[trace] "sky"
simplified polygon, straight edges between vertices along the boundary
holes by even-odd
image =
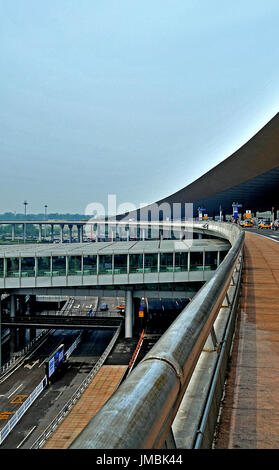
[[[43,212],[46,203],[50,212],[85,213],[87,205],[96,202],[107,206],[108,194],[116,196],[117,205],[128,202],[135,205],[154,202],[173,193],[192,182],[238,149],[269,121],[279,111],[279,0],[78,0],[76,0],[0,0],[0,166],[1,170],[0,211],[24,212],[23,201],[27,200],[29,213]]]

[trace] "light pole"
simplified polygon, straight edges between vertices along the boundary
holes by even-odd
[[[25,208],[24,206],[25,221],[26,219],[27,208],[28,202],[25,200],[23,204],[24,204]],[[26,243],[26,223],[24,223],[24,243]]]
[[[44,205],[45,211],[45,240],[46,238],[46,226],[47,212],[47,206],[48,208],[47,204]]]

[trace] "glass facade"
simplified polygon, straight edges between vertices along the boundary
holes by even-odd
[[[26,257],[22,258],[21,259],[21,276],[24,277],[34,277],[35,275],[35,258],[33,257]]]
[[[4,275],[4,259],[2,258],[0,258],[0,277],[3,277]]]
[[[163,272],[173,272],[173,253],[160,253],[160,271]]]
[[[175,262],[174,271],[187,271],[188,269],[188,252],[180,252],[176,253],[175,254]]]
[[[68,275],[81,275],[82,273],[82,260],[81,256],[69,256],[68,259]]]
[[[142,273],[143,271],[143,255],[141,254],[131,254],[130,257],[130,273]]]
[[[207,270],[215,270],[217,267],[218,253],[217,251],[215,252],[205,252],[205,264],[204,269]]]
[[[66,257],[64,256],[53,256],[52,259],[52,276],[65,276],[66,274]]]
[[[19,277],[19,258],[15,258],[7,258],[7,277]]]
[[[6,277],[34,277],[36,274],[36,262],[37,264],[37,276],[42,277],[51,276],[65,276],[67,263],[68,261],[68,276],[97,275],[97,255],[69,255],[68,257],[64,256],[53,256],[51,262],[51,256],[29,257],[24,257],[20,258],[16,257],[6,258],[0,258],[0,278],[4,276],[6,262]],[[159,272],[175,272],[188,271],[188,264],[191,271],[216,270],[218,263],[218,257],[219,255],[221,264],[228,251],[220,251],[218,256],[218,251],[202,252],[189,252],[179,252],[159,253]],[[114,255],[99,255],[99,274],[127,274],[128,270],[128,254],[116,254]],[[151,273],[158,272],[158,253],[147,253],[143,254],[129,254],[129,273]]]
[[[122,255],[118,254],[120,255],[114,255],[114,274],[126,274],[127,272],[127,255]]]
[[[37,258],[38,270],[38,276],[50,276],[51,274],[51,258],[49,257],[39,257]]]
[[[145,254],[144,257],[144,272],[146,273],[153,272],[157,272],[158,270],[158,254],[156,253],[154,254]]]
[[[83,274],[86,275],[96,275],[97,273],[97,256],[95,255],[84,255],[83,258]]]
[[[99,258],[99,274],[112,274],[112,255],[100,255]]]
[[[190,255],[190,270],[203,270],[203,252],[191,252]]]

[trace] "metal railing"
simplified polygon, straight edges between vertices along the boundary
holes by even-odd
[[[69,448],[112,449],[150,449],[163,447],[166,440],[171,430],[171,426],[205,343],[212,330],[216,318],[229,287],[237,263],[242,250],[244,235],[243,230],[237,226],[228,224],[208,222],[206,227],[194,222],[193,226],[221,236],[228,239],[232,246],[225,259],[217,269],[213,276],[201,289],[150,351],[102,408],[89,423],[72,444]]]

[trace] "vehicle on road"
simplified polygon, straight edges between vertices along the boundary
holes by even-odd
[[[105,303],[103,303],[100,308],[101,311],[107,311],[108,309],[108,305]]]
[[[246,219],[242,221],[241,220],[240,225],[243,227],[254,227],[254,224],[252,219]]]
[[[271,229],[276,231],[277,230],[279,229],[279,219],[275,219],[271,226]]]
[[[258,228],[271,228],[271,222],[268,220],[263,220],[258,224]]]

